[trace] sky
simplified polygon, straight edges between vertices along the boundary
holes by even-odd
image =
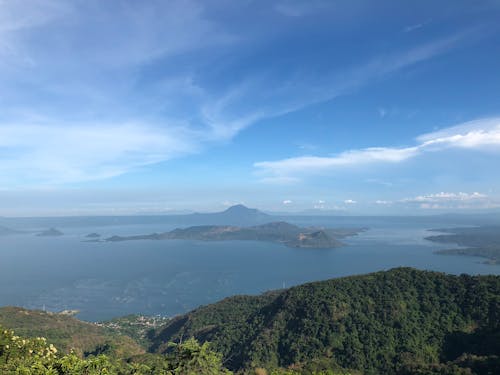
[[[341,214],[430,214],[446,212],[490,212],[500,209],[500,1],[443,0],[414,2],[353,0],[201,1],[0,0],[0,216],[25,216],[135,214],[159,214],[183,211],[217,211],[239,203],[269,211],[288,212],[329,212]]]

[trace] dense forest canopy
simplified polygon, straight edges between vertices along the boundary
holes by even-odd
[[[228,366],[235,370],[254,366],[285,367],[318,361],[318,368],[333,368],[338,367],[355,369],[368,373],[397,373],[407,366],[446,363],[458,360],[463,353],[473,353],[488,361],[497,360],[500,353],[500,276],[455,276],[404,268],[389,271],[306,284],[275,294],[269,294],[257,297],[238,297],[226,299],[216,304],[200,308],[186,315],[176,318],[157,334],[153,349],[163,353],[167,348],[161,343],[193,336],[202,341],[211,341],[215,349],[222,353]]]

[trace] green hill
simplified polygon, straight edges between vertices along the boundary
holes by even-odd
[[[143,353],[144,349],[128,336],[122,335],[113,330],[90,323],[81,321],[67,314],[61,314],[52,313],[36,310],[28,310],[17,307],[0,307],[0,325],[5,328],[13,330],[19,335],[30,338],[44,337],[52,344],[64,352],[69,352],[71,348],[81,355],[83,354],[103,352],[110,352],[119,357],[126,357]]]
[[[368,374],[419,373],[471,373],[486,374],[500,373],[500,276],[455,276],[404,268],[389,271],[306,284],[280,292],[254,297],[233,297],[212,305],[205,306],[170,321],[153,339],[152,351],[169,352],[165,342],[194,337],[203,342],[210,341],[215,349],[221,353],[228,368],[235,370],[260,366],[269,368],[288,367],[301,368],[303,372],[331,368],[353,369]]]
[[[101,374],[105,367],[108,374],[227,374],[226,368],[240,374],[290,375],[295,374],[434,374],[491,375],[500,373],[500,276],[455,276],[406,268],[399,268],[388,271],[305,284],[285,290],[266,293],[260,296],[235,296],[211,305],[204,306],[171,320],[136,316],[123,317],[100,325],[82,322],[66,314],[56,314],[10,307],[0,308],[0,367],[0,372],[7,368],[11,374],[21,365],[29,367],[47,361],[43,366],[58,369],[54,374],[78,374],[64,369],[69,360],[74,368],[95,368],[90,374]],[[75,347],[78,354],[86,354],[85,359],[59,354],[40,358],[36,353],[56,353],[47,345],[53,344],[64,353]],[[120,333],[130,334],[149,349],[147,354],[132,338]],[[27,342],[15,335],[35,338]],[[47,343],[39,341],[38,336],[47,337]],[[190,373],[185,368],[197,368]]]

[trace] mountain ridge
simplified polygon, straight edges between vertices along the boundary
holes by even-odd
[[[500,276],[456,276],[407,268],[397,268],[392,270],[304,284],[263,296],[243,296],[228,298],[218,303],[201,307],[174,319],[155,335],[151,349],[160,353],[168,350],[164,343],[194,336],[202,342],[209,341],[224,357],[228,367],[233,370],[258,366],[269,368],[295,366],[314,362],[325,368],[350,368],[369,374],[381,373],[390,374],[403,373],[403,368],[410,366],[453,366],[463,353],[486,357],[499,365],[500,348],[498,344],[486,348],[477,342],[495,342],[500,336]]]

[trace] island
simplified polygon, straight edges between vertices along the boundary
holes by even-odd
[[[426,237],[426,239],[434,242],[447,244],[452,243],[462,247],[460,248],[439,250],[434,253],[445,255],[454,255],[475,256],[487,258],[486,263],[500,265],[500,226],[483,226],[481,227],[451,228],[439,229],[433,229],[430,231],[445,233],[443,234]]]
[[[274,242],[281,243],[289,247],[304,248],[326,249],[339,247],[345,245],[339,240],[346,237],[355,235],[367,229],[365,228],[343,228],[337,229],[317,227],[304,228],[285,222],[272,222],[270,223],[247,227],[232,226],[226,225],[209,225],[193,226],[186,228],[178,228],[168,232],[142,235],[128,236],[113,236],[105,239],[105,241],[112,242],[135,240],[167,240],[171,239],[211,241],[246,240]]]
[[[64,235],[64,233],[55,228],[52,228],[45,230],[37,234],[36,235],[40,237],[51,237],[60,236]]]

